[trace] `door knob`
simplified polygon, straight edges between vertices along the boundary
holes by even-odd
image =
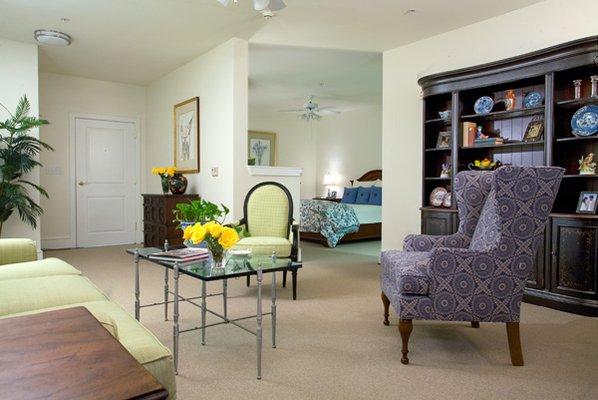
[[[80,181],[79,180],[78,185],[81,186],[85,185],[85,182],[84,181]]]

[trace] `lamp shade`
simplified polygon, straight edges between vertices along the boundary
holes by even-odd
[[[336,183],[336,175],[328,173],[324,176],[323,184],[328,186],[337,184]]]

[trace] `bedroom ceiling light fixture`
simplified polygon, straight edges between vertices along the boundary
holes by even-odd
[[[61,46],[64,47],[71,45],[72,40],[71,36],[65,33],[53,30],[40,29],[35,31],[34,32],[34,37],[37,42],[43,45]]]
[[[316,103],[314,101],[314,95],[309,95],[306,103],[305,103],[301,109],[284,110],[280,110],[280,112],[289,113],[300,113],[300,118],[308,122],[313,120],[316,121],[321,119],[323,115],[327,115],[340,114],[340,111],[334,110],[333,107],[321,107]]]

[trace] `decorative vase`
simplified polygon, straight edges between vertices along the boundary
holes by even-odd
[[[212,269],[224,269],[226,262],[225,252],[223,248],[219,246],[208,246],[208,248],[211,254],[211,265]]]
[[[591,97],[593,98],[597,98],[598,96],[598,75],[594,75],[592,76],[591,77]]]
[[[505,99],[505,105],[506,111],[511,111],[515,108],[516,96],[514,90],[511,89],[506,91]]]
[[[160,176],[161,180],[161,186],[163,194],[168,194],[169,192],[169,177],[166,175],[162,175]]]
[[[185,193],[188,183],[188,181],[186,177],[185,177],[180,173],[175,173],[170,179],[169,184],[170,190],[172,194],[180,195]]]
[[[581,97],[581,90],[582,80],[580,79],[578,79],[573,81],[574,87],[574,98],[576,99],[580,99]]]

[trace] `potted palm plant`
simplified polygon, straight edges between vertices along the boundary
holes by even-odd
[[[11,113],[4,105],[0,104],[9,114],[9,118],[5,121],[0,121],[0,236],[3,225],[16,209],[21,220],[36,229],[37,225],[37,219],[44,211],[31,196],[30,191],[37,191],[42,195],[48,197],[47,192],[39,185],[27,179],[26,174],[30,172],[36,167],[43,165],[37,160],[42,149],[53,150],[50,145],[29,134],[30,130],[48,124],[48,121],[29,115],[30,109],[30,103],[25,95],[19,101],[15,111]]]

